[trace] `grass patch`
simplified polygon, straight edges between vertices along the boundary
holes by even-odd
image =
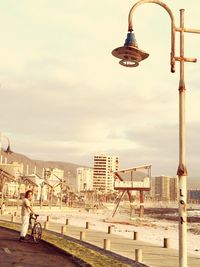
[[[129,267],[130,265],[121,262],[106,255],[100,253],[91,249],[87,248],[84,246],[76,243],[72,241],[67,240],[57,236],[44,230],[43,231],[42,239],[55,246],[63,250],[77,258],[89,264],[93,267],[107,267],[105,266],[114,267]],[[20,226],[16,224],[10,222],[0,221],[0,226],[19,231]]]

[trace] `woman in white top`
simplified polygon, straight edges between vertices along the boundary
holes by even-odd
[[[22,222],[20,236],[19,242],[20,241],[26,240],[25,239],[28,229],[29,223],[29,218],[31,213],[34,214],[34,212],[30,204],[31,198],[32,200],[33,192],[30,190],[28,190],[25,194],[25,198],[23,199],[21,211],[21,218]]]

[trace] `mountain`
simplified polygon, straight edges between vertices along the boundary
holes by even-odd
[[[7,158],[7,163],[17,162],[19,163],[23,163],[24,169],[24,174],[26,173],[27,167],[28,165],[29,174],[33,173],[35,168],[38,175],[42,175],[42,169],[45,168],[58,168],[64,170],[64,175],[66,180],[67,179],[70,183],[74,184],[75,180],[76,173],[76,169],[79,167],[85,167],[85,166],[77,164],[65,162],[55,161],[47,161],[31,159],[28,157],[22,154],[18,153],[14,153],[14,152],[10,154],[6,153],[3,151],[1,151],[1,155],[3,156],[3,162],[5,162]]]

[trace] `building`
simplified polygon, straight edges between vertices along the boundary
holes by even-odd
[[[112,156],[104,154],[94,155],[94,162],[93,185],[93,189],[98,190],[104,192],[113,192],[114,190],[114,180],[113,171],[118,171],[119,167],[119,158],[116,156]]]
[[[9,164],[6,163],[1,165],[1,170],[5,171],[7,173],[13,177],[13,181],[12,179],[6,181],[3,187],[3,194],[8,197],[16,197],[18,194],[19,186],[18,182],[18,178],[23,174],[23,164],[21,163],[16,162],[12,162]]]
[[[49,169],[51,168],[45,168],[44,170],[44,174],[45,178],[51,181],[59,181],[57,180],[61,181],[60,180],[62,181],[64,178],[64,170],[56,168]]]
[[[154,200],[155,198],[155,177],[151,177],[150,182],[150,191],[145,192],[145,197],[148,199]]]
[[[93,190],[93,169],[91,168],[87,168],[79,167],[81,168],[77,168],[76,175],[76,191],[78,192],[90,190]]]
[[[171,177],[170,180],[170,201],[177,201],[178,197],[178,177]]]
[[[154,193],[154,197],[156,200],[163,201],[176,201],[177,199],[177,189],[178,185],[177,181],[178,181],[177,177],[171,177],[162,175],[162,176],[155,177],[154,186],[155,186]]]
[[[169,201],[170,197],[170,188],[169,179],[171,179],[167,176],[162,175],[162,176],[155,177],[155,197],[157,200],[168,201]]]
[[[64,170],[56,168],[45,168],[44,171],[44,177],[47,182],[48,183],[50,187],[48,187],[48,192],[44,192],[43,195],[44,193],[44,198],[48,198],[45,195],[46,194],[50,194],[52,188],[53,192],[53,195],[56,196],[56,197],[61,195],[61,185],[64,179]],[[51,186],[51,189],[50,188]]]
[[[194,202],[197,203],[195,202],[199,203],[200,201],[200,189],[192,189],[188,190],[188,201],[190,202]]]

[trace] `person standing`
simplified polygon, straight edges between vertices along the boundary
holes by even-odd
[[[21,228],[19,241],[21,241],[25,240],[26,235],[28,230],[29,224],[30,213],[31,214],[35,214],[34,211],[31,206],[30,201],[31,201],[33,196],[33,192],[30,190],[28,190],[25,194],[25,196],[22,203],[21,214],[21,219],[22,223]]]

